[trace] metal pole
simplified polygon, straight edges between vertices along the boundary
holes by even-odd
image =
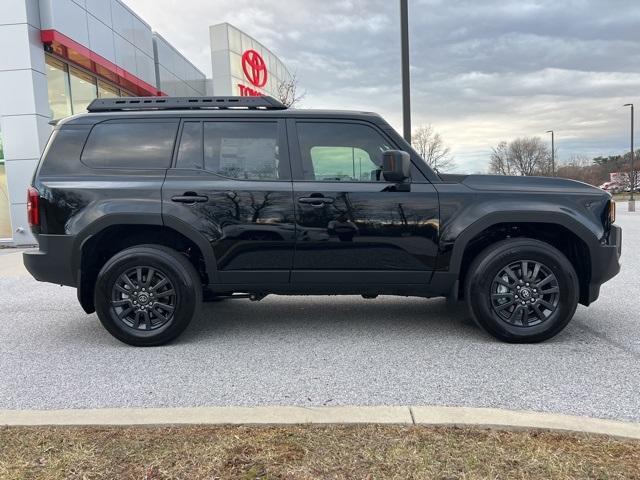
[[[551,130],[546,132],[547,133],[551,133],[551,140],[552,152],[551,150],[552,156],[552,172],[552,176],[555,176],[555,143],[554,132],[555,131]]]
[[[410,89],[410,66],[409,43],[408,1],[409,0],[400,0],[401,45],[402,82],[403,128],[404,137],[407,142],[411,143],[412,130],[411,125],[411,112]]]
[[[634,163],[635,163],[634,137],[634,106],[635,105],[631,104],[631,162],[631,175],[632,179],[631,192],[630,200],[635,201],[634,197],[636,185],[636,176]]]
[[[555,140],[554,133],[552,130],[551,134],[552,140],[552,176],[555,176]]]
[[[630,103],[623,106],[631,106],[631,130],[630,134],[631,156],[631,164],[630,181],[631,185],[629,201],[628,211],[635,212],[635,199],[636,177],[635,167],[634,165],[635,161],[634,140],[634,104]]]

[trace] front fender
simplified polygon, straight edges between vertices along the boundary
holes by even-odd
[[[541,223],[561,226],[572,232],[586,244],[592,256],[596,255],[605,231],[601,216],[608,198],[590,195],[570,194],[561,195],[556,193],[540,195],[532,194],[521,195],[493,193],[481,193],[470,191],[462,186],[458,188],[450,186],[449,192],[440,192],[441,206],[440,251],[438,270],[459,274],[464,253],[470,241],[487,228],[504,223]]]

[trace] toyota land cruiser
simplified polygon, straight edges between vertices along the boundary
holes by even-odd
[[[202,302],[223,297],[261,299],[268,295],[392,295],[465,299],[476,322],[494,337],[509,342],[538,342],[558,334],[572,318],[578,303],[588,305],[597,299],[601,284],[618,273],[622,230],[615,225],[615,205],[609,193],[585,184],[558,178],[436,174],[382,118],[374,113],[288,109],[271,97],[145,98],[95,99],[86,113],[61,120],[55,127],[28,190],[28,217],[40,250],[24,253],[24,265],[37,280],[75,287],[80,305],[89,314],[94,312],[110,333],[125,343],[142,346],[159,345],[174,339],[186,328]]]

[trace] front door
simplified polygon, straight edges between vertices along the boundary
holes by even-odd
[[[275,119],[246,119],[241,120],[225,118],[184,120],[182,124],[174,168],[169,169],[163,189],[163,217],[168,226],[177,222],[188,228],[193,228],[206,239],[214,255],[217,271],[211,283],[231,285],[256,284],[288,284],[293,261],[295,231],[292,187],[284,121]]]
[[[365,284],[429,284],[435,266],[438,242],[438,202],[436,189],[425,179],[417,178],[419,171],[414,168],[413,181],[402,188],[381,178],[380,172],[383,151],[397,148],[387,136],[373,124],[359,122],[298,120],[294,125],[290,121],[292,159],[297,162],[294,177],[294,197],[296,213],[297,235],[292,282],[325,284],[335,282]]]

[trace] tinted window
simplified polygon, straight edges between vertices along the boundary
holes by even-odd
[[[202,126],[202,122],[185,122],[183,126],[178,154],[176,168],[203,169],[203,149]]]
[[[392,148],[385,138],[374,129],[365,125],[344,123],[300,122],[297,126],[305,180],[328,181],[376,181],[376,173],[382,164],[382,153]]]
[[[92,130],[82,155],[82,161],[89,166],[99,168],[169,168],[177,129],[177,123],[153,122],[109,122],[96,125]]]
[[[278,126],[276,122],[220,122],[204,122],[204,166],[206,170],[227,177],[239,179],[258,180],[277,180],[284,177],[279,173]]]

